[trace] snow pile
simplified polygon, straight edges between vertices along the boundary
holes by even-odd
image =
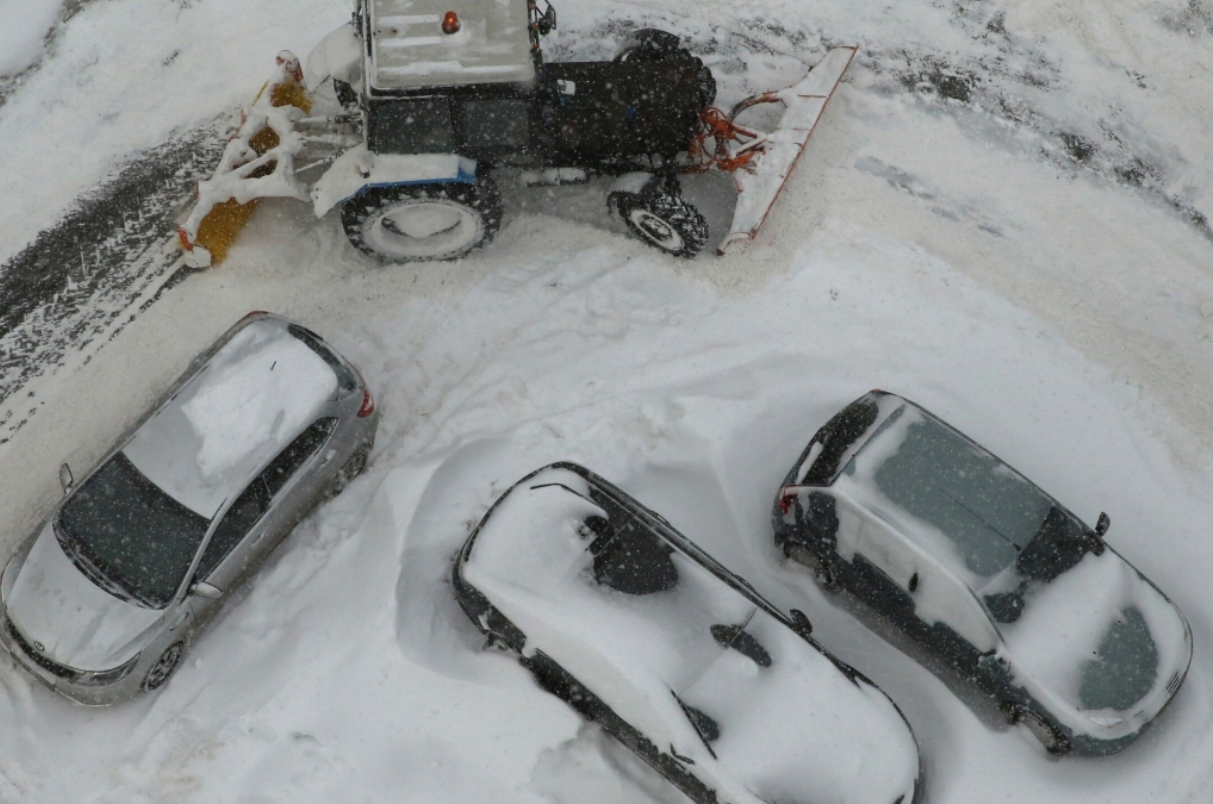
[[[59,17],[62,0],[0,0],[0,80],[23,71],[35,62],[42,52],[45,37]]]

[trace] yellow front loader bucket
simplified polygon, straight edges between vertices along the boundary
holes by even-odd
[[[278,54],[276,74],[262,89],[246,113],[236,134],[229,142],[214,177],[199,183],[197,203],[189,216],[178,228],[178,237],[188,264],[199,268],[223,262],[242,230],[248,224],[261,197],[284,196],[306,199],[306,194],[293,175],[294,157],[302,147],[302,139],[294,129],[294,121],[311,111],[312,103],[302,83],[302,71],[298,59],[287,50]]]

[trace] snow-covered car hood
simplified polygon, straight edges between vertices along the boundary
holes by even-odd
[[[756,658],[746,655],[745,647],[726,650],[680,697],[683,702],[710,717],[719,729],[719,736],[709,744],[716,757],[695,759],[718,765],[728,780],[765,802],[811,801],[833,804],[858,801],[911,803],[918,773],[917,748],[899,712],[886,695],[857,676],[853,681],[806,641],[760,609],[745,627],[745,632],[762,650]]]
[[[696,775],[710,781],[722,802],[758,804],[763,801],[868,802],[891,804],[905,793],[910,802],[918,774],[917,748],[909,728],[887,696],[863,681],[851,679],[826,655],[690,557],[661,544],[631,539],[646,532],[643,524],[590,502],[586,478],[562,469],[547,469],[513,489],[484,521],[461,574],[526,635],[525,654],[542,651],[604,700],[617,714],[664,750],[693,761]],[[770,661],[763,667],[721,638],[721,629],[741,629],[760,645]],[[618,530],[604,546],[589,547],[599,537],[587,523],[598,516]],[[712,739],[684,707],[692,707],[715,723],[720,734]]]
[[[43,654],[56,662],[78,670],[106,670],[120,665],[140,650],[142,643],[140,636],[160,619],[162,612],[121,600],[100,588],[79,571],[64,552],[49,521],[37,538],[28,556],[20,567],[6,600],[9,618],[30,643],[40,645]]]
[[[1176,691],[1188,667],[1192,651],[1189,627],[1176,607],[1122,557],[1109,548],[1101,554],[1087,553],[1077,565],[1048,583],[1029,586],[1023,612],[1015,622],[998,625],[1017,676],[1026,676],[1086,721],[1066,724],[1084,731],[1132,731],[1155,715]]]

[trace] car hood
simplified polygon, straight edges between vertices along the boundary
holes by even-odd
[[[9,618],[30,644],[41,645],[41,653],[56,662],[78,670],[104,670],[120,665],[139,651],[143,641],[138,638],[161,618],[162,611],[142,607],[109,594],[81,573],[63,551],[49,522],[39,535],[17,574],[5,602]]]
[[[1000,626],[1017,678],[1025,675],[1045,692],[1061,701],[1078,718],[1066,724],[1077,730],[1089,733],[1123,725],[1136,726],[1153,716],[1179,688],[1191,657],[1191,639],[1188,625],[1176,607],[1162,593],[1110,547],[1101,554],[1088,553],[1077,565],[1048,583],[1029,585],[1022,613],[1016,622]]]
[[[745,800],[745,792],[765,802],[811,801],[829,804],[912,802],[919,769],[917,746],[904,718],[887,696],[861,677],[849,677],[824,655],[761,609],[745,627],[745,634],[762,652],[726,649],[689,688],[678,694],[684,705],[709,718],[719,734],[709,742],[713,759],[695,751],[696,761],[713,770],[733,801]]]

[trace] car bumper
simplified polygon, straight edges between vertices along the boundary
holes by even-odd
[[[7,608],[0,599],[0,643],[10,653],[17,664],[52,690],[75,704],[85,706],[104,706],[126,700],[138,694],[142,677],[146,670],[141,659],[128,674],[116,681],[102,685],[80,683],[76,680],[79,676],[78,671],[63,667],[38,654],[8,617]]]

